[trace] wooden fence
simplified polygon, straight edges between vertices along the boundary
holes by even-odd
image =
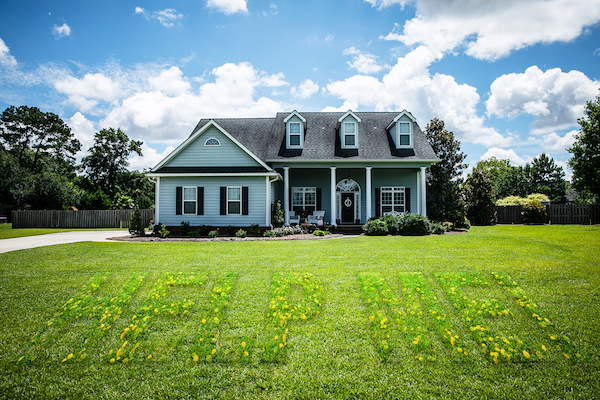
[[[546,206],[547,217],[545,223],[560,224],[600,224],[600,205],[560,204],[551,204]],[[523,224],[522,210],[522,206],[496,206],[497,224]]]
[[[131,210],[81,210],[77,211],[69,210],[36,210],[32,211],[12,211],[12,228],[129,228]],[[154,209],[140,209],[142,224],[146,228],[154,217]]]

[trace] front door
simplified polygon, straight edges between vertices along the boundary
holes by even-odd
[[[341,223],[354,223],[355,218],[354,217],[355,206],[354,203],[354,193],[341,193]]]

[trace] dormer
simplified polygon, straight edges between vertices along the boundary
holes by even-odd
[[[411,149],[414,147],[413,126],[417,119],[409,112],[404,110],[397,116],[396,116],[386,129],[389,133],[396,148],[397,149]]]
[[[304,145],[304,135],[306,127],[306,119],[300,115],[295,109],[294,111],[283,120],[286,125],[286,137],[285,141],[286,145],[286,149],[303,149]]]
[[[362,120],[350,110],[338,119],[338,125],[339,137],[341,145],[341,149],[359,149],[359,124]]]

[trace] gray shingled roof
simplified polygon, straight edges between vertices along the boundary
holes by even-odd
[[[234,137],[250,151],[264,161],[292,160],[296,161],[327,160],[394,160],[413,161],[426,160],[430,161],[438,159],[417,123],[413,123],[414,154],[399,153],[394,147],[389,138],[386,128],[400,112],[354,112],[361,120],[359,127],[359,148],[357,154],[344,157],[340,155],[338,139],[338,148],[336,152],[336,141],[338,125],[338,120],[345,112],[297,112],[306,119],[306,129],[304,143],[304,148],[299,155],[282,154],[281,150],[286,132],[286,126],[283,120],[291,113],[277,113],[276,118],[217,118],[213,120]],[[195,132],[211,120],[202,118],[193,132]]]

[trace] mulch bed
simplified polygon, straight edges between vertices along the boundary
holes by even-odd
[[[162,238],[154,236],[139,237],[131,236],[113,237],[108,240],[134,242],[221,242],[244,241],[262,241],[285,240],[309,240],[332,239],[343,237],[345,235],[339,234],[331,234],[324,236],[317,236],[313,234],[295,234],[297,235],[292,235],[277,237],[244,237],[246,238],[230,237],[204,238],[196,237],[180,237]]]

